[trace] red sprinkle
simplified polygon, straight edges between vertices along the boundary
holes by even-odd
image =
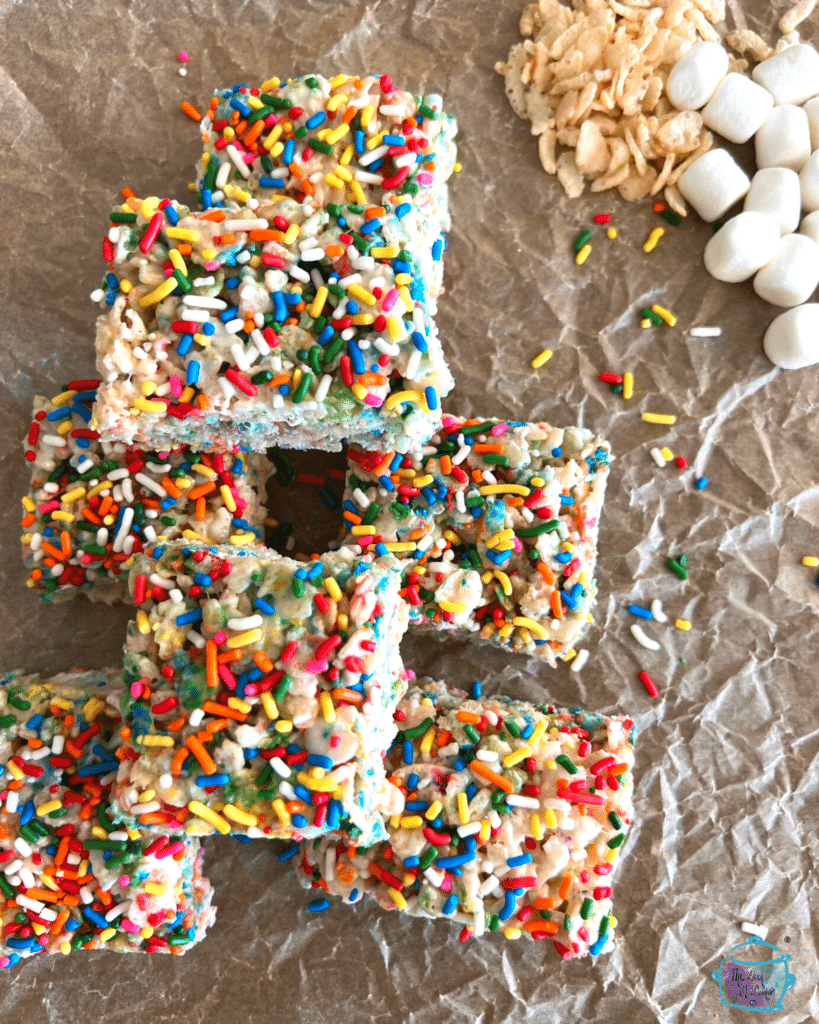
[[[646,671],[641,671],[638,677],[650,697],[655,698],[658,696],[659,691],[652,677]]]
[[[602,213],[594,216],[592,221],[596,224],[607,224],[611,222],[612,218],[611,214]]]
[[[623,377],[618,374],[607,372],[601,372],[598,377],[599,381],[610,384],[623,384]]]

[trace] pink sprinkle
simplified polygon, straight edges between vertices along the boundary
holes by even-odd
[[[181,379],[178,375],[171,375],[170,379],[171,391],[174,397],[178,399],[181,395],[183,390],[183,385]]]
[[[452,877],[447,873],[444,878],[440,886],[441,891],[445,892],[449,892],[452,887]]]
[[[235,691],[237,686],[237,681],[235,677],[225,664],[219,664],[217,670],[219,676],[225,684],[230,690]]]
[[[434,179],[432,174],[428,172],[420,172],[417,176],[417,182],[422,185],[430,185],[433,183]]]
[[[130,876],[124,874],[119,877],[118,881],[118,885],[122,888],[126,888],[130,886]]]
[[[40,505],[39,510],[41,514],[45,514],[60,508],[60,502],[56,500],[50,502]]]
[[[187,62],[189,58],[189,54],[186,51],[182,50],[178,54],[179,61],[183,62]]]
[[[455,422],[454,417],[450,416],[445,416],[442,421],[442,428],[449,429]]]
[[[306,672],[314,674],[319,674],[325,672],[329,667],[327,660],[315,660],[307,663],[306,668]]]
[[[523,549],[522,544],[518,537],[515,537],[513,541],[513,546],[516,553],[520,553]]]
[[[220,263],[217,261],[210,261],[205,264],[205,269],[209,271],[217,271],[220,267]]]
[[[382,302],[382,307],[385,311],[389,311],[394,307],[400,296],[398,289],[393,287],[390,290],[384,298]]]
[[[142,692],[142,683],[138,680],[131,684],[130,691],[133,699],[138,699]]]
[[[214,635],[214,642],[219,646],[223,645],[227,639],[227,635],[225,631],[221,630]]]
[[[373,394],[367,394],[364,401],[367,405],[378,408],[383,404],[383,399]]]
[[[123,918],[121,922],[122,927],[129,932],[133,934],[138,934],[141,929],[133,922],[127,918]]]
[[[507,432],[507,424],[503,423],[497,423],[492,427],[490,432],[494,436],[500,436]]]

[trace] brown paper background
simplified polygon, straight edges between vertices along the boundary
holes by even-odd
[[[261,1022],[549,1022],[748,1021],[750,1012],[722,1007],[711,973],[725,950],[744,939],[737,922],[749,917],[767,925],[798,979],[776,1021],[791,1024],[817,1018],[816,891],[819,706],[816,696],[819,590],[800,557],[819,551],[817,371],[775,372],[761,352],[761,334],[774,313],[745,285],[726,286],[705,276],[700,254],[711,229],[694,219],[667,233],[650,257],[640,247],[657,220],[649,205],[630,206],[608,195],[571,202],[539,168],[535,141],[511,111],[493,66],[516,40],[521,0],[249,0],[245,2],[0,0],[2,259],[0,339],[0,629],[2,666],[53,671],[115,662],[128,612],[77,602],[54,609],[27,592],[18,553],[19,496],[27,482],[18,442],[28,428],[32,395],[93,372],[93,308],[87,298],[103,272],[99,245],[117,189],[184,198],[198,152],[197,128],[177,108],[183,98],[204,106],[212,86],[310,72],[385,71],[412,91],[439,89],[460,121],[463,172],[452,186],[453,229],[438,325],[458,384],[448,406],[456,414],[577,422],[609,436],[617,455],[601,532],[598,620],[586,639],[592,657],[580,676],[500,652],[408,639],[403,648],[409,666],[461,684],[480,676],[487,690],[634,715],[639,731],[636,801],[639,815],[616,879],[617,945],[612,955],[562,965],[548,943],[508,942],[498,935],[460,945],[452,927],[341,905],[315,917],[273,844],[209,841],[209,871],[217,889],[218,919],[206,943],[182,959],[99,954],[41,958],[0,975],[0,1016],[10,1024]],[[689,634],[650,622],[662,651],[644,651],[631,638],[625,605],[662,597],[668,614],[693,620]],[[572,263],[571,241],[599,210],[612,211],[621,236],[613,243],[596,231],[592,256],[582,269]],[[684,455],[712,481],[704,492],[693,491],[693,474],[656,468],[647,451],[656,443]],[[657,300],[678,313],[678,329],[640,331],[636,309]],[[635,372],[636,398],[627,404],[595,379],[600,370]],[[783,2],[748,1],[748,23],[771,38]],[[682,552],[691,560],[691,580],[682,584],[664,568],[665,557]],[[665,429],[640,422],[640,410],[676,412],[678,425]],[[720,339],[689,340],[685,330],[693,324],[720,324]],[[637,679],[640,668],[655,676],[663,697],[650,702]],[[546,345],[556,354],[538,373],[528,363]],[[177,76],[179,48],[191,53],[187,79]]]

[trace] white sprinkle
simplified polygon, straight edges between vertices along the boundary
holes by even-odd
[[[229,144],[226,148],[227,154],[236,167],[245,179],[250,178],[250,169],[244,159],[235,146]]]
[[[224,310],[228,308],[227,302],[216,297],[197,295],[189,293],[183,299],[185,306],[191,306],[203,309]]]
[[[326,852],[323,877],[327,882],[331,882],[335,880],[336,849],[334,845],[330,845]]]
[[[89,298],[93,303],[97,303],[103,300],[105,296],[105,292],[101,289],[96,289],[90,293]]]
[[[154,800],[143,804],[138,804],[131,808],[132,811],[139,816],[150,813],[153,813],[160,810],[162,806],[160,802]]]
[[[302,268],[294,264],[290,264],[287,268],[289,276],[302,283],[309,283],[311,279],[309,273]],[[322,251],[322,257],[324,255]]]
[[[390,147],[387,145],[381,145],[360,158],[358,162],[360,166],[368,166],[387,153]]]
[[[658,467],[663,468],[667,465],[666,461],[659,449],[655,447],[650,449],[650,454],[652,458],[658,466]]]
[[[262,333],[257,327],[251,333],[251,338],[257,349],[261,355],[267,355],[271,350],[269,345]]]
[[[485,928],[485,912],[482,908],[473,912],[473,934],[475,938],[480,937],[484,934]]]
[[[539,803],[536,798],[515,794],[508,794],[506,798],[506,802],[509,806],[513,806],[527,808],[535,810],[539,809]]]
[[[589,652],[586,648],[579,651],[571,663],[570,670],[573,673],[578,673],[582,670],[589,658]]]
[[[477,821],[461,825],[457,828],[458,835],[463,838],[467,836],[477,834],[481,829],[481,822]]]
[[[477,750],[476,755],[477,760],[488,762],[495,762],[499,759],[499,755],[498,751],[485,749],[482,748]]]
[[[173,778],[172,773],[168,772],[160,775],[158,781],[159,788],[162,790],[168,790],[173,784]],[[128,839],[127,833],[126,833],[123,838]]]
[[[262,626],[264,621],[263,617],[259,614],[249,616],[232,618],[228,620],[227,624],[228,628],[237,631],[243,631],[257,628]]]
[[[186,635],[187,640],[191,643],[198,649],[204,649],[206,646],[206,640],[198,633],[194,630],[190,630]]]
[[[639,644],[646,649],[656,651],[661,649],[661,645],[646,635],[642,628],[639,625],[635,624],[630,627],[632,634]]]
[[[650,609],[655,620],[661,623],[665,623],[668,622],[668,618],[665,614],[660,599],[655,599],[651,602]]]
[[[424,875],[427,879],[434,887],[439,888],[444,880],[445,874],[442,872],[437,870],[430,866],[429,868],[425,870]]]
[[[24,857],[28,857],[32,854],[33,848],[25,840],[19,837],[14,842],[14,848]]]
[[[494,873],[484,880],[479,887],[478,894],[480,897],[484,897],[495,891],[500,885],[500,880]]]
[[[125,539],[130,533],[134,517],[134,509],[129,506],[125,506],[119,528],[113,543],[113,552],[122,552]]]
[[[195,708],[189,716],[189,724],[194,728],[198,728],[204,717],[204,711],[200,708]]]
[[[267,221],[263,218],[250,218],[246,219],[227,219],[220,224],[220,233],[228,233],[238,231],[242,231],[247,232],[255,230],[266,230],[269,226]]]
[[[229,162],[226,161],[221,163],[216,176],[215,180],[216,190],[222,190],[227,183],[231,172],[231,166]]]
[[[379,176],[356,168],[354,175],[357,180],[364,183],[373,184],[381,184],[383,179]]]
[[[720,337],[722,333],[722,328],[718,326],[702,326],[700,327],[693,327],[688,332],[690,337],[699,338]]]
[[[744,921],[741,924],[742,931],[753,935],[757,936],[764,941],[766,938],[768,933],[768,929],[766,926],[758,925],[752,922]]]
[[[225,331],[229,334],[237,334],[244,328],[244,321],[238,317],[225,323]]]
[[[111,907],[105,915],[105,920],[109,922],[113,921],[118,917],[126,914],[130,909],[132,901],[129,900]]]
[[[281,778],[286,779],[292,776],[292,772],[288,765],[279,757],[271,758],[270,764],[273,769]]]
[[[8,814],[16,813],[19,803],[19,793],[16,791],[10,791],[6,800],[5,809]]]
[[[307,249],[301,252],[301,259],[306,262],[311,262],[323,260],[325,256],[324,248],[319,247]]]

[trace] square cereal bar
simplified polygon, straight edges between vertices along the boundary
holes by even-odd
[[[430,442],[414,455],[349,450],[344,515],[349,531],[345,543],[407,559],[404,594],[412,606],[411,627],[443,634],[453,630],[477,640],[538,656],[553,666],[583,634],[596,593],[594,574],[599,517],[609,470],[610,444],[578,426],[562,429],[539,423],[466,420],[448,416]]]
[[[61,601],[81,593],[93,601],[128,601],[127,577],[131,559],[146,543],[183,538],[218,543],[254,544],[263,541],[266,497],[265,484],[273,464],[262,454],[248,453],[200,454],[185,446],[157,453],[130,447],[122,442],[104,442],[89,425],[99,380],[77,380],[51,399],[35,397],[33,420],[24,444],[25,458],[32,468],[29,494],[23,498],[23,558],[29,574],[27,585],[46,601]]]
[[[135,827],[148,825],[172,831],[185,824],[190,833],[230,832],[284,838],[341,829],[353,835],[384,836],[378,808],[386,787],[382,758],[394,735],[393,710],[406,685],[398,647],[407,621],[406,605],[399,596],[400,575],[392,559],[357,559],[352,552],[331,553],[305,564],[265,551],[177,544],[145,552],[136,559],[131,575],[137,614],[129,626],[125,657],[125,678],[132,694],[125,713],[132,733],[117,783],[117,799],[124,821]]]
[[[441,291],[443,264],[432,251],[445,243],[441,235],[450,228],[447,183],[456,165],[456,118],[443,112],[440,95],[415,96],[396,87],[388,75],[359,77],[340,74],[329,80],[320,75],[301,76],[282,83],[273,78],[256,89],[243,84],[215,92],[201,125],[205,153],[197,166],[197,185],[204,210],[224,199],[243,204],[285,196],[327,208],[357,205],[363,215],[380,217],[387,242],[412,253],[414,268],[428,283],[431,299]]]
[[[177,203],[130,199],[111,215],[116,242],[107,241],[111,270],[98,297],[108,308],[97,324],[97,366],[103,379],[94,413],[101,436],[156,448],[179,443],[224,447],[238,444],[256,451],[275,445],[292,448],[338,450],[343,439],[407,451],[426,442],[440,423],[440,398],[454,386],[433,321],[429,282],[413,270],[413,254],[391,241],[379,217],[351,207],[320,207],[277,196],[256,205],[192,212]]]
[[[0,797],[0,969],[39,953],[70,952],[82,949],[181,953],[201,939],[214,917],[211,885],[201,874],[202,856],[198,840],[182,835],[149,839],[115,825],[110,816],[109,796],[119,765],[116,752],[120,741],[122,672],[110,671],[64,673],[49,679],[14,671],[0,676],[0,760],[3,788]]]
[[[387,823],[388,839],[367,848],[331,837],[303,842],[298,872],[303,884],[354,903],[367,893],[384,907],[427,918],[446,917],[463,925],[461,939],[499,930],[508,938],[550,939],[563,960],[610,950],[615,922],[612,912],[612,872],[632,820],[633,722],[629,719],[531,704],[502,697],[469,699],[466,693],[428,680],[417,683],[400,703],[396,715],[399,732],[386,763],[394,790]]]

